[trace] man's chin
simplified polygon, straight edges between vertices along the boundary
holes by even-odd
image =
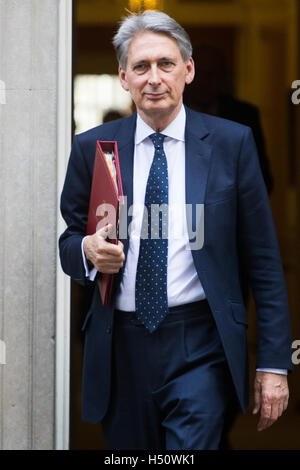
[[[158,100],[153,102],[147,103],[147,104],[144,109],[144,112],[148,114],[155,113],[160,113],[164,114],[170,112],[173,108],[171,105],[162,100]]]
[[[162,102],[152,103],[144,103],[144,106],[140,107],[137,107],[137,111],[140,113],[141,117],[147,121],[148,120],[153,123],[153,119],[157,123],[161,123],[163,120],[165,126],[165,121],[169,121],[172,117],[175,117],[180,108],[181,103],[175,105],[174,103]]]

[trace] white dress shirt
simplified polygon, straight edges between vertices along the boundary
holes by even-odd
[[[168,265],[167,276],[168,307],[176,306],[205,299],[205,294],[194,265],[191,250],[186,248],[189,241],[185,208],[185,129],[186,115],[184,105],[176,117],[161,133],[165,135],[164,146],[168,167],[169,201]],[[116,301],[116,308],[123,311],[135,311],[135,283],[140,241],[140,235],[143,215],[145,194],[147,181],[154,154],[154,146],[149,136],[155,131],[141,119],[138,113],[136,126],[134,156],[133,203],[132,221],[130,225],[129,246],[123,275]],[[97,272],[95,268],[90,272],[84,255],[82,242],[82,253],[87,277],[93,280]],[[286,371],[275,369],[257,369],[271,372],[286,373]]]
[[[191,250],[185,249],[189,240],[188,236],[185,209],[185,139],[184,135],[185,127],[185,110],[183,106],[174,120],[161,133],[167,136],[164,141],[164,150],[166,155],[168,168],[169,200],[169,214],[168,255],[167,286],[169,307],[180,305],[204,299],[205,295],[194,265]],[[140,236],[143,216],[145,195],[147,181],[154,154],[154,145],[149,137],[154,131],[137,115],[134,157],[133,209],[132,221],[130,227],[130,236],[127,257],[119,293],[116,299],[116,308],[126,311],[135,311],[135,283],[140,241]]]

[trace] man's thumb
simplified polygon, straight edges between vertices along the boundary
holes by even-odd
[[[113,229],[113,225],[111,224],[107,224],[107,225],[97,231],[97,233],[100,237],[104,239],[108,238],[108,236],[112,233]]]
[[[259,383],[255,382],[254,391],[254,407],[252,413],[255,414],[259,411],[261,404],[261,387]]]

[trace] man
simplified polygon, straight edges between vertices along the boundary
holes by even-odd
[[[252,134],[249,128],[235,123],[192,111],[182,105],[183,90],[195,77],[190,40],[180,25],[163,13],[153,11],[131,16],[123,21],[114,39],[122,87],[131,94],[138,113],[127,118],[108,123],[75,137],[61,199],[61,210],[68,226],[60,239],[60,256],[64,271],[80,283],[89,284],[103,273],[115,273],[113,300],[111,306],[102,306],[97,287],[84,324],[85,342],[83,381],[83,419],[90,422],[101,422],[109,449],[218,449],[225,411],[232,400],[237,400],[244,412],[248,403],[248,374],[246,333],[247,319],[240,286],[238,266],[242,263],[249,274],[257,308],[259,336],[254,413],[261,412],[257,429],[262,430],[274,423],[287,407],[288,398],[287,371],[291,369],[288,303],[279,251],[266,190],[262,178]],[[106,239],[114,227],[106,226],[90,237],[85,236],[96,140],[117,140],[124,193],[127,198],[128,213],[126,219],[130,234],[114,245]],[[161,208],[158,218],[152,217],[152,208]],[[200,239],[203,215],[204,206],[204,240]]]

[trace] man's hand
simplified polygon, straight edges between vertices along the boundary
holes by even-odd
[[[95,233],[95,234],[88,237],[84,240],[83,247],[87,260],[92,263],[95,268],[100,272],[110,274],[117,273],[124,264],[125,256],[123,250],[123,246],[122,242],[118,241],[118,244],[111,243],[105,240],[113,232],[113,226],[109,224]]]
[[[289,394],[287,379],[287,376],[268,372],[257,371],[254,384],[254,399],[255,403],[254,405],[253,414],[260,412],[260,417],[257,428],[259,432],[271,426],[282,414],[286,409],[288,404]]]

